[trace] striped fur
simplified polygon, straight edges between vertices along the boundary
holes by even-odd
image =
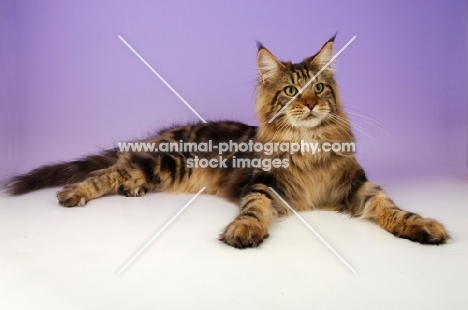
[[[369,182],[363,169],[357,162],[353,153],[339,152],[322,152],[314,154],[291,154],[278,151],[271,155],[233,151],[223,155],[228,164],[228,168],[191,168],[186,163],[195,157],[211,159],[219,156],[216,152],[120,152],[112,150],[99,155],[93,155],[77,161],[42,167],[25,174],[13,178],[6,188],[11,195],[18,195],[46,187],[66,185],[57,195],[60,204],[66,207],[83,206],[90,200],[109,194],[119,194],[129,196],[144,196],[147,192],[196,193],[202,187],[206,187],[206,192],[239,204],[239,214],[225,229],[220,237],[221,241],[238,248],[256,247],[268,236],[268,230],[271,223],[288,214],[288,210],[268,188],[273,188],[298,211],[319,209],[336,211],[372,221],[396,236],[425,244],[443,244],[449,239],[448,233],[439,222],[399,209],[380,187]],[[299,90],[319,71],[332,55],[334,37],[316,54],[300,63],[282,62],[260,44],[258,54],[259,81],[257,89],[256,110],[260,123],[259,128],[232,121],[223,121],[174,127],[162,130],[154,136],[142,141],[158,144],[165,142],[206,142],[210,140],[215,144],[232,140],[238,143],[251,140],[259,142],[295,142],[301,140],[313,142],[355,142],[350,124],[344,112],[332,68],[326,68],[274,121],[268,122],[291,100],[291,90]],[[274,168],[269,171],[252,168],[236,168],[229,164],[234,156],[238,158],[257,159],[278,158],[289,161],[289,168]]]

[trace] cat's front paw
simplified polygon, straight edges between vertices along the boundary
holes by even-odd
[[[219,240],[222,241],[231,246],[241,249],[249,247],[257,247],[262,243],[264,239],[268,238],[268,233],[266,228],[262,227],[258,221],[252,220],[240,219],[236,219],[227,226],[224,232],[220,236]]]
[[[394,234],[399,237],[423,244],[432,244],[437,245],[446,243],[450,237],[448,233],[442,224],[437,221],[433,219],[427,218],[417,218],[412,222],[407,225],[404,230],[399,233]]]
[[[64,188],[64,189],[57,194],[57,198],[59,202],[60,205],[67,207],[73,207],[77,206],[82,207],[87,203],[87,199],[82,191],[81,192],[78,185],[70,185],[65,187]]]

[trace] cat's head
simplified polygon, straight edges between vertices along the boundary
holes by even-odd
[[[334,37],[327,41],[316,55],[305,59],[301,63],[281,62],[268,50],[259,43],[258,47],[257,64],[259,75],[256,110],[262,124],[269,123],[268,127],[284,128],[302,127],[317,128],[331,122],[335,123],[342,115],[342,107],[338,94],[338,90],[330,62],[333,56]]]

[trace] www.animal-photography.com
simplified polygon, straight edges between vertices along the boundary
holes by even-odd
[[[466,264],[468,252],[468,122],[467,1],[384,0],[280,1],[112,1],[6,0],[0,2],[0,208],[1,309],[465,309],[468,303],[463,283],[468,276]]]

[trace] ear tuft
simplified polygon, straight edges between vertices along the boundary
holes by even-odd
[[[334,42],[336,37],[338,33],[337,31],[327,42],[327,43],[330,42]]]
[[[336,39],[336,34],[331,38],[324,44],[319,52],[312,59],[311,63],[315,64],[321,67],[325,66],[333,57],[334,43],[335,37]],[[327,67],[331,69],[331,64]]]
[[[278,72],[283,65],[274,55],[259,43],[257,42],[259,48],[257,56],[257,66],[259,73],[261,81],[264,84],[269,82]]]
[[[256,41],[257,46],[258,50],[258,51],[265,48],[261,42],[260,41]]]

